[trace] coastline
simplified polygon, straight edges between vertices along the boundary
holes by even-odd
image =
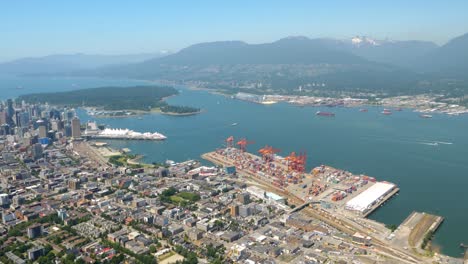
[[[283,187],[276,185],[274,180],[268,175],[263,174],[259,175],[250,170],[244,168],[236,161],[238,157],[229,157],[221,154],[217,151],[201,154],[202,158],[216,165],[226,167],[235,166],[239,175],[246,180],[247,184],[252,185],[253,182],[262,186],[265,190],[270,191],[286,198],[288,202],[295,205],[295,210],[303,210],[303,213],[313,218],[317,218],[330,225],[351,236],[359,233],[372,238],[376,246],[380,246],[383,248],[399,251],[398,255],[402,256],[406,254],[406,258],[413,260],[425,256],[422,254],[415,254],[407,253],[403,246],[389,242],[387,243],[383,242],[393,233],[384,223],[372,220],[366,217],[379,208],[388,200],[392,198],[395,194],[399,192],[399,188],[395,185],[394,189],[384,194],[372,206],[370,210],[363,214],[347,211],[344,201],[349,201],[364,192],[370,189],[369,186],[364,187],[362,186],[355,192],[354,197],[350,194],[342,200],[335,201],[334,204],[327,208],[322,206],[322,201],[332,193],[326,190],[313,197],[315,204],[310,197],[306,196],[303,198],[299,193],[302,188],[292,187]],[[303,178],[304,182],[291,184],[293,185],[311,186],[303,183],[309,180],[314,181],[318,174],[312,177],[307,175]],[[343,170],[330,167],[325,165],[327,169],[342,171],[350,174],[353,179],[358,175]],[[246,152],[252,158],[247,160],[261,159],[254,154]],[[438,230],[438,225],[431,228],[434,233]],[[275,167],[277,168],[283,166],[279,161]],[[370,177],[361,174],[357,177]],[[336,186],[329,188],[337,190]],[[420,237],[426,235],[425,231]],[[320,200],[319,205],[316,204]],[[333,183],[338,185],[340,183]]]
[[[174,116],[190,116],[200,114],[204,111],[202,110],[194,112],[183,113],[169,112],[164,112],[159,109],[161,108],[155,108],[151,110],[150,113],[160,114]]]
[[[139,117],[144,115],[153,114],[159,114],[175,116],[188,116],[200,114],[204,111],[202,110],[195,112],[182,113],[170,112],[164,112],[159,109],[161,108],[153,108],[149,111],[129,109],[115,110],[115,112],[119,112],[132,113],[130,114],[115,115],[105,114],[91,114],[93,110],[94,111],[101,111],[96,108],[92,107],[82,107],[89,115],[98,118],[118,118]],[[104,112],[107,110],[101,110]],[[112,111],[107,111],[110,112],[114,112]]]
[[[375,102],[371,102],[367,99],[351,98],[352,97],[343,98],[323,97],[288,95],[265,94],[266,103],[245,99],[235,98],[235,94],[231,94],[223,93],[218,90],[200,87],[196,87],[192,85],[187,85],[186,87],[191,90],[200,91],[207,91],[213,94],[220,95],[227,97],[233,97],[233,99],[259,104],[270,105],[272,101],[276,103],[283,102],[302,107],[308,106],[311,107],[315,107],[330,106],[321,102],[325,101],[336,102],[340,102],[340,105],[332,105],[330,107],[339,106],[350,108],[377,106],[399,109],[409,109],[416,113],[427,114],[433,113],[442,114],[453,116],[468,114],[468,107],[436,101],[437,97],[428,95],[426,94],[389,97],[380,99]]]

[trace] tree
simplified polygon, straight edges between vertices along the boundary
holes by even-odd
[[[224,222],[221,221],[217,219],[216,221],[215,219],[214,226],[214,227],[221,228],[225,227],[224,226]]]
[[[48,244],[44,246],[45,255],[50,254],[48,253],[52,253],[53,254],[52,250],[53,250],[52,246]]]
[[[70,254],[67,254],[63,260],[63,263],[67,264],[71,264],[75,262],[74,261],[76,257],[76,255],[72,253],[68,253]]]
[[[157,249],[155,245],[151,245],[149,248],[150,253],[154,253],[158,250]]]
[[[184,259],[184,264],[198,264],[198,259],[195,253],[193,252],[189,252],[187,256],[185,260]]]
[[[110,261],[109,263],[114,264],[118,264],[123,263],[125,258],[124,254],[119,254],[118,256],[114,256]]]
[[[171,187],[167,189],[162,192],[161,195],[164,196],[168,197],[173,195],[177,193],[177,190],[173,187]]]
[[[397,225],[393,224],[388,224],[390,225],[386,225],[387,228],[391,230],[391,232],[393,232],[397,229]]]
[[[218,260],[220,261],[224,259],[225,252],[225,248],[224,245],[222,245],[215,247],[211,244],[208,244],[205,249],[206,253],[205,253],[209,260],[214,261]]]

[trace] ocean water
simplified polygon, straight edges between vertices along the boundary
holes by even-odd
[[[169,103],[199,107],[203,109],[203,113],[192,116],[170,116],[157,114],[145,115],[140,119],[135,117],[94,119],[79,111],[82,121],[95,120],[114,128],[127,128],[142,132],[161,132],[169,138],[164,142],[120,141],[106,141],[116,148],[129,148],[135,153],[143,154],[146,162],[163,162],[168,159],[179,161],[190,159],[200,159],[201,154],[223,146],[225,138],[232,135],[237,139],[244,137],[256,143],[248,146],[248,150],[254,152],[267,144],[282,150],[280,155],[286,155],[292,151],[306,151],[308,156],[308,169],[323,163],[355,173],[362,173],[398,184],[401,192],[369,217],[387,224],[399,224],[414,210],[437,214],[445,217],[445,221],[438,231],[434,243],[446,254],[459,257],[461,253],[459,243],[468,243],[468,196],[466,192],[468,184],[468,116],[449,116],[435,113],[433,119],[422,119],[408,108],[387,117],[381,114],[382,108],[372,106],[366,114],[355,108],[329,108],[299,107],[281,103],[273,105],[261,105],[236,100],[204,91],[193,91],[180,87],[181,94],[168,99]],[[126,80],[84,79],[25,80],[4,81],[0,77],[0,98],[5,98],[2,91],[7,87],[21,85],[29,88],[15,91],[25,92],[54,91],[108,85],[128,85],[141,82]],[[337,115],[332,118],[314,116],[317,110],[332,111]],[[11,90],[9,96],[15,95]]]
[[[46,77],[26,77],[10,75],[0,75],[0,100],[4,100],[16,97],[23,94],[53,92],[66,91],[89,88],[107,86],[121,86],[134,85],[147,84],[150,82],[124,79],[89,78],[65,77],[54,77],[50,76]]]

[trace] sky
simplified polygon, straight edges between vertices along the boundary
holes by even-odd
[[[250,43],[259,43],[270,42],[289,36],[325,37],[344,39],[359,35],[363,35],[378,39],[409,40],[426,40],[444,44],[452,38],[468,32],[468,0],[433,0],[297,0],[293,1],[233,0],[188,0],[184,1],[176,0],[80,0],[74,1],[52,0],[31,1],[21,0],[0,0],[0,62],[23,57],[31,57],[55,54],[85,53],[90,54],[123,54],[156,52],[160,50],[176,51],[195,43],[225,40],[240,40]]]

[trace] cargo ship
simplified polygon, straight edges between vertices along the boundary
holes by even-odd
[[[423,118],[432,118],[432,115],[425,114],[421,114],[420,117]]]
[[[316,114],[318,116],[334,117],[335,115],[334,113],[330,112],[317,111]]]
[[[385,115],[390,115],[393,113],[388,109],[384,109],[381,113]]]

